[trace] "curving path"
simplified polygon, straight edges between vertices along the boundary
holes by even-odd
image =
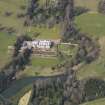
[[[18,105],[28,105],[32,91],[31,90],[25,94],[20,100]]]

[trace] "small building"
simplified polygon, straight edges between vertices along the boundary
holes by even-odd
[[[22,49],[27,48],[31,49],[32,48],[45,49],[50,49],[53,45],[53,41],[47,40],[36,40],[32,41],[25,41],[22,46]]]

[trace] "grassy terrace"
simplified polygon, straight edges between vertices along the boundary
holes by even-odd
[[[26,34],[27,32],[30,36],[31,34],[34,39],[35,32],[39,33],[39,36],[36,38],[43,39],[60,39],[60,33],[59,26],[56,26],[50,29],[46,27],[42,27],[36,26],[38,27],[28,27],[26,30]]]
[[[39,60],[39,57],[33,57],[31,62],[34,67],[38,67],[40,64],[40,67],[50,67],[55,65],[60,62],[59,61],[57,58],[40,58]]]

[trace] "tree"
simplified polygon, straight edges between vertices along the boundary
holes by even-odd
[[[103,14],[105,14],[105,0],[101,0],[99,3],[98,7],[98,11]]]
[[[14,57],[18,56],[19,52],[20,49],[24,41],[31,41],[32,40],[29,36],[25,35],[22,35],[18,37],[14,45],[15,48],[13,56]]]
[[[73,22],[69,23],[71,24],[65,23],[64,22],[63,29],[63,30],[61,34],[62,36],[62,41],[65,42],[69,42],[75,39],[78,34],[79,30],[77,29],[76,28]]]
[[[63,26],[62,37],[62,41],[70,42],[68,41],[72,40],[70,39],[77,35],[78,31],[75,27],[74,22],[74,0],[66,0],[69,2],[65,3],[65,6],[64,13],[65,11],[64,16]],[[63,2],[62,1],[62,3],[63,3]]]
[[[29,0],[28,5],[29,3],[28,8],[28,9],[27,13],[29,17],[29,19],[31,19],[32,20],[34,16],[35,13],[37,13],[38,7],[39,3],[38,5],[38,0]]]
[[[98,78],[87,78],[87,80],[85,80],[84,89],[85,96],[84,101],[89,101],[100,98],[105,97],[105,81]]]
[[[33,23],[34,17],[38,12],[39,14],[39,5],[38,0],[28,0],[28,4],[27,13],[26,21],[25,19],[24,26],[32,25],[31,24]]]

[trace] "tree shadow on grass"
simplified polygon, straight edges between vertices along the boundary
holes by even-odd
[[[38,77],[27,77],[17,80],[12,84],[11,85],[10,87],[3,92],[2,93],[3,96],[7,98],[11,97],[15,95],[23,89],[29,85],[30,85],[36,80],[37,80]]]
[[[54,78],[59,76],[63,76],[62,75],[59,75],[55,76],[51,76],[43,77],[45,76],[31,77],[27,77],[14,81],[14,82],[8,89],[3,92],[2,93],[3,96],[7,98],[10,98],[14,96],[20,92],[21,92],[21,90],[25,88],[29,86],[32,86],[35,81],[39,79],[43,79]],[[24,91],[25,90],[23,90],[23,91]]]

